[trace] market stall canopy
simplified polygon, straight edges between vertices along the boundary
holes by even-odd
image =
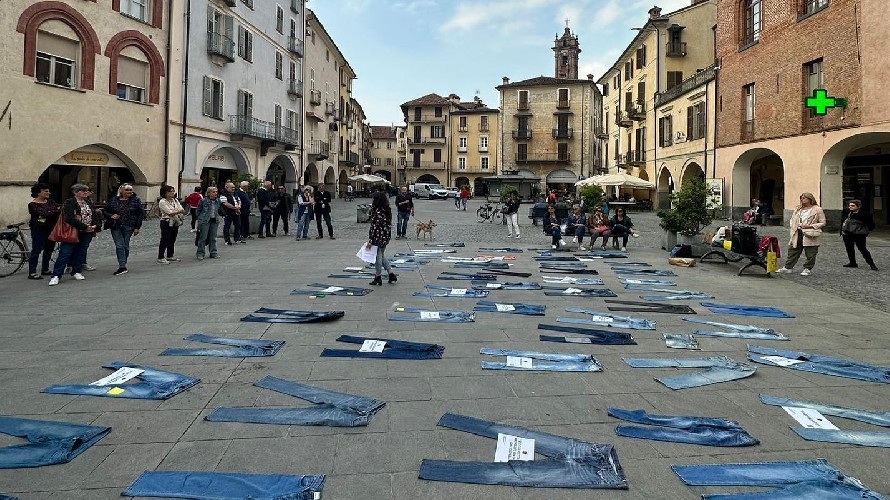
[[[576,182],[575,186],[599,185],[600,186],[614,186],[644,189],[654,189],[655,185],[650,182],[634,176],[624,173],[616,173],[614,174],[608,174],[590,177],[581,181]]]
[[[384,178],[371,174],[362,174],[347,178],[351,181],[358,182],[377,183],[381,183],[390,184],[390,182]]]

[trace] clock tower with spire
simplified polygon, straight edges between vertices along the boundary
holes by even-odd
[[[562,37],[555,37],[553,49],[555,56],[555,77],[563,79],[578,79],[578,68],[580,48],[577,36],[572,34],[568,24],[568,20],[566,20],[566,27]]]

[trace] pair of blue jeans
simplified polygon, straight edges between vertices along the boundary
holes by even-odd
[[[110,231],[114,242],[116,255],[119,267],[122,268],[126,268],[130,251],[130,241],[135,229],[132,227],[119,224],[112,227]]]
[[[341,318],[345,315],[345,311],[306,311],[275,309],[262,307],[254,313],[282,316],[273,318],[264,316],[258,316],[251,314],[241,318],[240,321],[245,322],[278,323],[306,323],[327,322],[336,320]]]
[[[472,273],[474,274],[451,272],[446,271],[439,274],[438,279],[441,280],[453,280],[494,281],[497,279],[495,275],[482,273]]]
[[[752,325],[742,325],[725,323],[712,321],[691,317],[683,317],[684,321],[714,326],[722,329],[720,331],[708,330],[696,330],[692,333],[699,336],[714,337],[755,339],[766,340],[791,340],[782,334],[772,329],[759,327]]]
[[[546,283],[556,284],[585,285],[603,285],[604,283],[602,279],[598,278],[580,278],[569,276],[549,276],[545,275],[542,280]]]
[[[570,256],[555,256],[549,253],[544,254],[540,254],[534,257],[534,261],[545,262],[568,262],[575,263],[580,266],[582,265],[580,260],[578,257]]]
[[[747,493],[703,495],[703,499],[724,500],[788,499],[883,500],[881,495],[868,489],[859,480],[846,475],[824,459],[813,460],[693,465],[672,465],[671,468],[684,483],[691,486],[736,486],[775,487],[779,489],[761,493]]]
[[[429,297],[458,298],[483,298],[488,296],[489,292],[483,287],[480,289],[456,289],[449,287],[430,285],[426,285],[425,288],[431,291],[423,292],[413,292],[413,296]]]
[[[426,247],[449,248],[462,248],[466,246],[464,242],[451,242],[449,243],[424,243],[425,248]]]
[[[525,252],[522,249],[509,247],[480,247],[479,250],[484,251],[502,252],[509,253],[521,253]]]
[[[546,306],[542,305],[518,303],[498,303],[491,301],[479,300],[473,310],[477,312],[503,312],[511,314],[517,314],[533,316],[544,316],[545,312]]]
[[[108,434],[111,428],[56,421],[47,421],[10,417],[0,417],[0,433],[27,439],[28,443],[0,448],[0,469],[35,467],[69,462]]]
[[[186,498],[196,500],[229,500],[260,499],[314,500],[320,497],[326,476],[318,475],[250,474],[231,472],[176,471],[145,471],[121,494],[125,496]]]
[[[322,290],[293,290],[288,294],[293,295],[317,295],[321,294],[326,295],[349,296],[364,296],[369,294],[372,290],[367,288],[332,285],[320,283],[312,283],[305,286],[319,288]]]
[[[430,311],[429,309],[417,308],[400,308],[395,311],[407,314],[392,314],[388,315],[388,320],[393,321],[422,322],[464,323],[475,322],[475,313],[462,311]]]
[[[787,406],[814,409],[826,415],[831,415],[862,422],[885,427],[890,427],[890,412],[879,412],[854,408],[843,407],[807,401],[795,400],[767,395],[761,393],[759,397],[762,403],[775,406]]]
[[[437,425],[497,440],[499,433],[535,440],[535,452],[548,457],[544,460],[524,461],[512,461],[504,463],[440,460],[422,460],[418,477],[426,480],[527,487],[627,489],[627,482],[615,451],[612,445],[591,443],[516,426],[511,426],[460,415],[445,413]]]
[[[634,268],[616,268],[612,270],[617,274],[622,275],[658,276],[676,276],[676,274],[669,270],[646,269]]]
[[[670,348],[679,349],[699,350],[700,349],[699,345],[693,335],[689,334],[668,334],[666,333],[661,335],[665,341],[666,347]]]
[[[397,225],[396,223],[397,235],[399,237],[405,237],[407,233],[407,227],[410,216],[410,212],[406,211],[397,211]]]
[[[115,370],[125,367],[144,370],[136,377],[140,382],[115,385],[63,384],[49,386],[40,392],[46,393],[57,394],[88,395],[107,397],[138,399],[166,400],[190,388],[199,383],[200,379],[181,374],[123,362],[114,362],[102,367]]]
[[[229,349],[209,348],[169,348],[163,351],[158,355],[165,356],[205,356],[228,357],[267,357],[275,355],[286,341],[278,340],[234,339],[219,337],[214,337],[202,334],[193,334],[183,338],[186,340],[234,347]]]
[[[758,445],[759,441],[749,434],[739,423],[724,419],[693,416],[670,416],[649,414],[644,410],[625,410],[614,408],[608,408],[608,415],[623,420],[639,424],[651,425],[657,427],[644,427],[620,425],[616,426],[616,434],[620,436],[661,441],[720,447],[737,447]]]
[[[599,275],[598,271],[581,267],[552,266],[542,263],[539,267],[539,271],[542,273],[553,273],[557,272],[571,274],[576,274]]]
[[[755,362],[775,366],[783,366],[764,356],[776,356],[801,362],[791,364],[785,367],[795,370],[822,374],[880,383],[890,383],[890,367],[877,366],[850,360],[822,355],[793,351],[774,349],[752,345],[747,345],[748,359]]]
[[[602,367],[592,355],[582,354],[550,353],[489,348],[481,348],[479,354],[488,355],[527,358],[531,359],[531,367],[512,366],[505,362],[491,362],[483,361],[481,365],[482,369],[501,370],[534,371],[577,372],[602,372]]]
[[[95,234],[96,233],[82,232],[78,233],[79,240],[78,243],[60,243],[59,250],[53,269],[52,274],[55,277],[60,277],[64,274],[66,267],[70,267],[73,274],[82,272],[89,246]]]
[[[697,358],[622,358],[628,365],[635,368],[708,368],[707,370],[694,373],[670,377],[656,377],[655,380],[674,390],[701,386],[724,382],[748,377],[754,374],[756,369],[749,365],[737,362],[725,356]]]
[[[483,268],[484,269],[509,269],[509,264],[502,262],[456,262],[452,264],[452,268],[463,269]]]
[[[627,258],[628,255],[626,251],[611,250],[601,249],[592,249],[588,251],[588,256],[594,257],[607,258]]]
[[[620,304],[616,306],[608,305],[607,309],[611,311],[622,311],[652,313],[683,314],[697,314],[691,307],[685,305],[663,304],[654,304],[647,302],[640,302],[609,299],[604,301],[606,304]]]
[[[667,295],[641,295],[640,298],[647,301],[660,301],[681,300],[704,299],[711,299],[715,298],[714,296],[704,292],[700,292],[683,290],[679,290],[675,293],[671,293]]]
[[[379,359],[413,359],[417,360],[436,359],[441,359],[445,349],[442,345],[397,340],[393,339],[373,338],[342,335],[335,340],[342,342],[361,345],[368,340],[379,340],[385,342],[384,350],[380,352],[362,352],[353,350],[333,349],[326,348],[321,352],[321,357],[374,358]]]
[[[848,431],[836,429],[823,429],[796,427],[792,427],[793,431],[807,440],[876,447],[890,447],[890,432],[884,431],[875,432],[867,431]],[[811,402],[786,399],[760,394],[760,399],[763,403],[776,406],[786,406],[808,408],[816,410],[824,414],[833,415],[886,427],[890,427],[890,412],[876,412],[852,408],[841,407]]]
[[[308,238],[309,221],[312,216],[312,210],[308,209],[304,207],[300,207],[297,211],[297,216],[295,220],[296,224],[295,238],[298,239],[302,238],[304,239]]]
[[[579,324],[643,330],[654,330],[656,327],[656,322],[651,320],[626,316],[622,316],[616,315],[610,312],[602,312],[574,307],[568,307],[564,310],[568,312],[584,314],[591,316],[591,319],[572,318],[557,318],[557,322],[575,324]]]
[[[667,280],[651,279],[646,279],[638,278],[640,279],[630,278],[619,278],[619,282],[625,284],[625,288],[628,288],[628,285],[637,285],[660,286],[676,286],[675,282]]]
[[[52,228],[32,227],[30,231],[32,248],[29,256],[28,267],[29,274],[37,274],[37,265],[39,260],[41,265],[41,272],[48,271],[52,254],[55,248],[55,242],[49,240],[48,238]]]
[[[216,257],[218,253],[216,241],[217,237],[218,223],[218,218],[212,218],[208,221],[203,223],[199,223],[198,228],[198,235],[196,241],[196,248],[197,246],[196,256],[202,259],[205,255],[205,246],[211,257]]]
[[[547,286],[543,287],[545,291],[544,294],[548,296],[569,296],[592,297],[618,297],[615,293],[608,289],[580,289],[571,287],[567,288]]]
[[[636,345],[632,335],[625,333],[602,330],[571,327],[556,325],[538,324],[538,329],[541,330],[584,335],[592,344],[609,345]],[[540,335],[538,340],[551,342],[586,343],[577,341],[574,337],[572,342],[565,337],[560,337]]]
[[[218,408],[204,418],[209,421],[259,423],[285,425],[319,425],[341,427],[349,427],[368,426],[374,414],[385,406],[385,401],[332,391],[271,376],[267,376],[253,385],[268,389],[315,403],[315,406],[304,408],[258,408],[254,407]]]
[[[793,318],[796,317],[779,309],[774,307],[766,306],[738,305],[734,304],[722,304],[711,302],[701,302],[701,305],[707,308],[712,312],[716,314],[721,314],[751,316],[779,318]]]
[[[483,282],[474,282],[472,284],[474,290],[490,290],[494,289],[503,290],[538,290],[542,289],[540,284],[533,282],[505,282],[501,283]]]

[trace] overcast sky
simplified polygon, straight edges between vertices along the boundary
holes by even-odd
[[[353,92],[373,125],[403,124],[400,103],[431,93],[445,96],[454,92],[467,102],[477,95],[490,107],[498,107],[498,94],[494,87],[500,85],[504,76],[516,81],[543,75],[554,76],[554,56],[551,48],[556,35],[562,36],[567,19],[581,46],[579,78],[592,73],[596,79],[602,76],[636,34],[631,28],[643,26],[648,17],[647,11],[656,3],[666,13],[691,4],[689,0],[423,0],[312,0],[306,3],[317,15],[357,74]]]

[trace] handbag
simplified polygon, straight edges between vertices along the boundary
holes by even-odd
[[[79,239],[78,230],[64,220],[64,216],[60,216],[52,231],[49,236],[49,240],[60,243],[78,243]]]
[[[602,234],[603,233],[607,232],[609,229],[610,228],[606,225],[599,225],[601,226],[597,226],[596,230]]]
[[[807,237],[814,238],[821,236],[822,232],[823,231],[821,229],[809,228],[806,229],[799,229],[802,231],[803,235]]]
[[[177,214],[171,215],[170,214],[168,223],[170,227],[178,227],[182,225],[184,221],[184,216],[181,212]]]
[[[857,219],[853,219],[848,217],[843,224],[843,232],[850,235],[868,235],[870,231],[865,223]]]

